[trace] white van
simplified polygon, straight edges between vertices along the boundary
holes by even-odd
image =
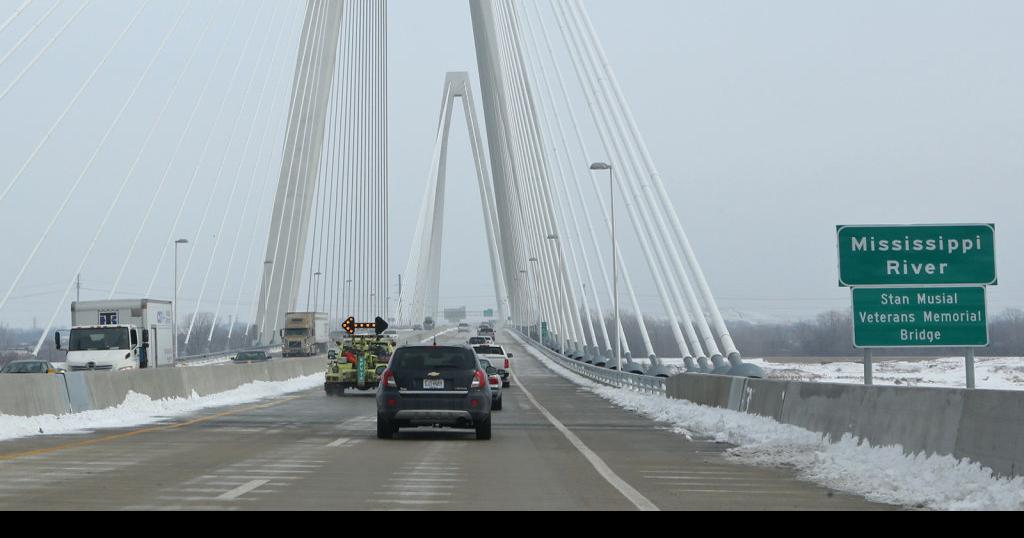
[[[72,328],[67,348],[67,368],[71,371],[117,371],[173,366],[172,316],[171,303],[166,301],[138,300],[72,302]],[[60,333],[55,336],[57,348],[62,349]]]

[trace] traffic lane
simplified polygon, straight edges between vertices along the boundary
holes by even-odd
[[[237,509],[239,503],[250,502],[275,488],[286,488],[298,478],[320,466],[318,450],[338,441],[334,436],[339,425],[364,415],[366,410],[375,408],[371,398],[329,399],[319,390],[262,403],[231,408],[160,426],[46,440],[45,446],[29,447],[36,452],[11,452],[15,447],[5,443],[2,450],[7,459],[0,462],[0,508],[7,510],[46,510],[204,508]],[[264,479],[261,493],[254,492],[243,502],[217,501],[233,489]]]
[[[518,344],[506,344],[516,357],[513,368],[518,378],[552,414],[558,418],[627,483],[664,510],[891,510],[896,508],[869,502],[860,497],[843,494],[799,480],[794,473],[783,469],[761,468],[738,464],[724,457],[730,446],[706,440],[689,440],[672,432],[671,428],[617,407],[589,391],[553,373]]]
[[[358,402],[366,414],[342,429],[342,437],[360,443],[355,453],[338,452],[314,475],[306,477],[291,490],[277,492],[266,499],[267,503],[286,509],[423,510],[619,510],[631,508],[630,504],[600,477],[588,463],[516,388],[504,392],[505,411],[493,413],[493,440],[477,442],[473,431],[425,428],[402,430],[394,441],[376,440],[376,408],[363,406]],[[440,346],[458,344],[455,337],[439,339]]]

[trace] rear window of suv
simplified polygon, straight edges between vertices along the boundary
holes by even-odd
[[[476,358],[465,349],[457,348],[434,348],[406,348],[397,350],[391,362],[391,368],[396,371],[409,370],[474,370],[477,366]]]

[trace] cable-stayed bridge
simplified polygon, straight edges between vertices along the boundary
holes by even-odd
[[[174,358],[191,354],[185,365],[105,372],[95,362],[74,371],[0,377],[0,509],[563,509],[570,510],[871,509],[962,506],[957,495],[932,495],[948,476],[965,477],[979,496],[1014,508],[1023,458],[1018,397],[1003,394],[772,381],[743,355],[730,333],[685,224],[695,200],[672,198],[669,187],[684,180],[661,171],[583,0],[468,0],[465,15],[471,23],[476,64],[437,74],[437,86],[395,89],[389,82],[397,65],[389,48],[389,3],[385,0],[124,0],[18,0],[0,8],[0,114],[23,123],[25,136],[13,136],[0,169],[0,211],[32,217],[10,235],[0,294],[0,317],[13,315],[30,298],[40,335],[33,354],[58,346],[81,299],[156,299],[160,326],[173,323]],[[293,312],[326,322],[331,333],[390,321],[405,351],[464,345],[468,327],[430,327],[447,311],[442,287],[447,229],[468,210],[448,204],[450,192],[466,187],[479,202],[483,243],[464,247],[486,262],[494,306],[479,313],[498,324],[497,357],[508,377],[491,450],[478,450],[462,436],[438,429],[382,431],[383,407],[430,392],[395,385],[393,396],[332,398],[324,377],[327,347],[308,358],[278,358]],[[430,158],[417,178],[393,176],[389,96],[397,90],[441,95]],[[416,215],[396,215],[391,196],[397,190],[423,192]],[[462,181],[451,172],[453,151],[470,154],[472,177]],[[157,338],[156,321],[151,332],[132,336],[127,360]],[[391,242],[397,234],[412,235],[411,248],[392,261]],[[501,383],[475,366],[473,381],[491,383],[493,399]],[[915,483],[878,484],[904,467]],[[442,383],[435,395],[476,398]],[[101,36],[88,32],[99,20],[118,30]],[[450,418],[426,407],[430,427]],[[119,322],[101,313],[99,330]],[[655,347],[670,332],[672,350]],[[96,132],[77,132],[85,117]],[[864,461],[892,466],[879,473]]]

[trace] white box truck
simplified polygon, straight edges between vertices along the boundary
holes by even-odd
[[[141,299],[81,302],[72,302],[72,327],[67,346],[67,368],[72,371],[116,371],[173,366],[172,302]],[[61,348],[60,333],[55,336],[57,348]]]
[[[291,312],[286,315],[285,328],[281,330],[282,352],[284,357],[306,357],[327,353],[330,341],[330,333],[327,313],[309,312]]]

